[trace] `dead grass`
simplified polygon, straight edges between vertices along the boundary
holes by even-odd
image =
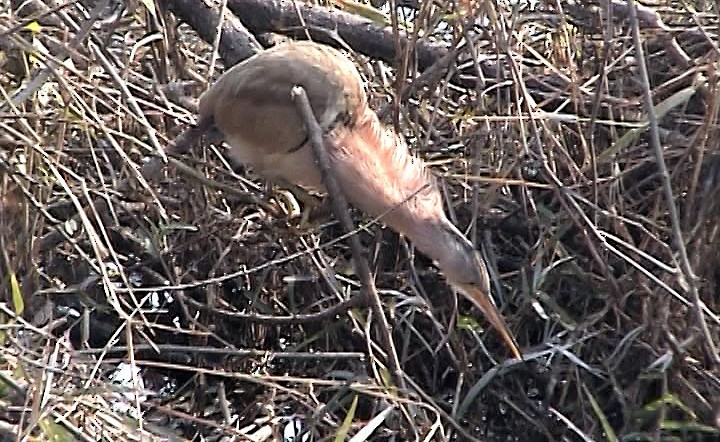
[[[718,8],[711,1],[682,5],[666,1],[632,19],[617,1],[613,22],[593,3],[543,2],[539,11],[482,4],[483,27],[441,20],[448,10],[431,7],[425,20],[427,34],[470,35],[476,58],[461,49],[456,67],[434,84],[415,85],[412,69],[400,107],[386,104],[397,83],[379,62],[361,59],[376,106],[390,122],[394,113],[411,143],[443,178],[450,213],[479,245],[491,263],[495,296],[526,356],[525,362],[507,361],[504,346],[469,305],[451,295],[430,263],[401,238],[375,224],[359,231],[391,324],[409,391],[397,391],[383,362],[383,347],[368,334],[375,318],[364,308],[337,308],[359,290],[347,248],[333,217],[321,217],[312,230],[298,231],[296,217],[270,214],[268,205],[293,212],[294,196],[267,188],[251,174],[232,172],[215,147],[207,146],[180,158],[148,183],[137,172],[150,153],[158,151],[195,117],[192,107],[170,84],[206,78],[210,48],[181,26],[179,44],[164,47],[143,5],[136,3],[113,23],[78,31],[72,23],[88,23],[75,2],[37,18],[9,8],[0,15],[0,198],[1,295],[0,428],[8,440],[62,438],[66,440],[281,440],[283,430],[296,420],[320,441],[377,427],[371,440],[603,440],[717,440],[720,387],[717,352],[720,269],[720,150],[718,146]],[[636,25],[649,76],[644,82],[632,27]],[[114,379],[120,365],[137,368],[124,384]],[[656,118],[648,118],[645,95],[652,96]],[[186,94],[196,98],[206,85],[196,83]],[[11,107],[7,99],[18,93],[28,95]]]

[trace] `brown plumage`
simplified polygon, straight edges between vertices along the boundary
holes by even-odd
[[[328,157],[340,187],[350,203],[372,216],[384,215],[382,220],[386,225],[408,237],[418,249],[434,260],[445,275],[450,285],[474,302],[498,331],[515,356],[519,358],[520,353],[503,320],[489,298],[490,285],[485,263],[473,246],[444,214],[442,200],[434,179],[419,158],[411,155],[401,139],[380,123],[376,114],[369,108],[362,80],[353,63],[339,52],[329,47],[309,42],[295,42],[280,45],[256,55],[228,70],[200,98],[198,127],[214,126],[222,132],[229,147],[228,154],[233,160],[252,166],[258,174],[270,180],[282,180],[301,186],[323,190],[321,178],[303,123],[291,95],[293,86],[302,86],[306,91],[312,108],[327,139]]]

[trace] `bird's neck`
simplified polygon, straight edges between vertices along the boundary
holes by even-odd
[[[337,133],[335,148],[332,155],[338,179],[345,194],[353,205],[372,216],[382,216],[381,221],[394,230],[408,237],[423,254],[434,260],[444,273],[450,277],[454,276],[464,263],[474,252],[473,246],[447,218],[443,210],[443,201],[433,176],[429,173],[421,159],[411,154],[407,147],[395,133],[381,124],[373,111],[366,107],[364,112],[357,115],[352,125]]]
[[[396,155],[399,153],[407,153],[407,148],[400,137],[392,129],[387,127],[381,123],[377,115],[371,108],[366,106],[361,113],[357,114],[351,122],[353,131],[357,134],[358,138],[363,140],[366,145],[374,147],[378,152],[385,153],[390,152],[390,155]]]
[[[366,184],[366,188],[374,191],[367,200],[383,205],[382,212],[395,207],[392,213],[386,215],[384,222],[404,234],[405,227],[401,225],[394,225],[392,215],[421,218],[437,219],[444,216],[442,199],[437,187],[435,179],[421,159],[410,152],[402,137],[381,123],[374,111],[366,107],[364,112],[357,116],[351,129],[341,143],[347,147],[348,158],[352,158],[358,170],[363,176],[362,182]],[[371,215],[379,215],[379,211],[368,208]]]

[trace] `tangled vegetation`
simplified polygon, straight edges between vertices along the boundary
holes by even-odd
[[[278,0],[207,0],[81,1],[12,0],[0,14],[0,418],[1,440],[287,440],[292,428],[317,440],[639,441],[720,440],[720,252],[719,7],[716,1],[661,1],[641,3],[625,0],[510,2],[409,0],[363,4],[348,0],[317,4]],[[405,385],[400,389],[389,368],[376,313],[363,304],[346,303],[361,291],[342,229],[329,214],[314,214],[310,227],[300,220],[309,209],[294,195],[226,162],[220,144],[206,141],[186,154],[171,154],[158,173],[143,174],[150,158],[161,158],[168,143],[195,121],[197,97],[223,69],[284,38],[309,37],[340,47],[351,55],[368,81],[371,101],[385,122],[396,127],[439,178],[451,218],[479,246],[490,265],[495,299],[522,349],[524,361],[510,359],[500,339],[468,302],[450,292],[435,268],[404,239],[355,211],[353,216],[388,319]]]

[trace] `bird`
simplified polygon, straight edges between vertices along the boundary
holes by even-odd
[[[382,123],[369,105],[365,83],[352,60],[338,50],[326,45],[309,41],[288,41],[258,53],[226,70],[199,98],[197,128],[220,131],[228,148],[225,154],[234,162],[249,166],[261,177],[271,182],[287,183],[321,192],[326,191],[303,120],[293,99],[292,91],[297,86],[304,88],[314,114],[323,132],[329,162],[341,191],[351,205],[371,216],[379,218],[385,225],[409,239],[417,249],[432,260],[444,275],[449,286],[470,300],[483,314],[500,335],[514,357],[521,359],[521,353],[503,318],[490,298],[490,280],[484,259],[474,246],[447,217],[436,179],[420,157],[411,154],[403,138]]]

